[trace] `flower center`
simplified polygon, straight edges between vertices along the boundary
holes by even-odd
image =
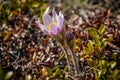
[[[48,31],[50,31],[50,25],[48,25],[47,28]]]
[[[48,25],[47,28],[48,31],[52,30],[51,29],[50,25]],[[55,25],[56,27],[58,24],[56,21],[52,23]]]
[[[56,26],[59,24],[55,21],[53,24]]]

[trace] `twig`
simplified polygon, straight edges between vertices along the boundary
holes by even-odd
[[[107,45],[114,49],[115,49],[120,51],[120,48],[113,44],[109,42],[108,41]]]

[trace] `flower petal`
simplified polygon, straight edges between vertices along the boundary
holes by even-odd
[[[64,17],[61,11],[59,13],[59,17],[55,11],[54,7],[52,12],[53,16],[53,20],[54,24],[56,21],[58,25],[55,26],[58,27],[59,32],[62,30],[64,22]]]
[[[63,14],[60,10],[59,12],[59,15],[63,20],[64,18]]]
[[[58,27],[60,30],[61,31],[64,25],[64,18],[63,18],[60,16],[59,15]]]
[[[42,18],[44,25],[48,26],[52,21],[52,17],[49,15],[49,11],[50,7],[48,7],[45,11],[42,17]]]
[[[43,32],[46,34],[49,34],[49,32],[44,25],[39,22],[41,21],[35,21],[35,22],[42,31]]]
[[[55,8],[53,8],[52,13],[53,18],[53,22],[57,22],[58,21],[58,17],[59,17],[57,14],[55,10]]]
[[[50,26],[51,28],[51,32],[50,30],[51,35],[55,35],[59,34],[60,31],[59,31],[58,27],[53,24],[51,24]]]
[[[45,13],[45,15],[44,13],[42,19],[45,26],[49,25],[52,21],[52,17],[49,15]]]
[[[59,29],[61,31],[64,25],[64,17],[61,11],[59,13],[59,17],[58,15],[57,20],[58,26],[57,26]]]

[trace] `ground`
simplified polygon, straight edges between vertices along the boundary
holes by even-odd
[[[89,0],[83,1],[85,0],[73,0],[75,1],[69,0],[34,0],[36,1],[28,0],[30,1],[24,0],[10,0],[12,1],[6,0],[1,0],[0,3],[1,4],[0,9],[0,65],[0,80],[6,80],[5,75],[11,71],[14,73],[11,76],[10,80],[78,80],[120,80],[120,43],[120,12],[119,8],[120,2],[119,0]],[[61,10],[63,12],[65,19],[65,23],[64,27],[65,35],[69,30],[73,34],[74,38],[69,38],[73,40],[67,45],[72,48],[78,60],[80,73],[83,75],[75,76],[73,63],[70,59],[70,64],[72,67],[72,71],[67,70],[67,64],[65,55],[64,51],[54,38],[42,32],[40,28],[36,25],[35,21],[35,17],[38,17],[42,22],[42,16],[47,6],[55,9],[57,13]],[[72,37],[69,34],[68,37]],[[68,45],[73,43],[74,45]]]

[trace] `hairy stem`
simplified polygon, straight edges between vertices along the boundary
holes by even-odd
[[[68,47],[70,51],[71,57],[72,55],[73,63],[73,64],[75,68],[75,75],[77,76],[79,73],[79,66],[77,58],[74,52]]]
[[[59,44],[63,51],[65,55],[67,62],[69,72],[70,70],[71,72],[71,67],[69,61],[69,56],[65,47],[58,41],[56,42]]]
[[[65,39],[66,38],[61,37],[61,35],[58,35],[56,38],[59,44],[64,52],[65,56],[67,60],[68,68],[70,72],[71,68],[71,67],[69,59],[69,53],[72,58],[72,60],[75,70],[75,75],[77,76],[79,73],[79,66],[77,58],[75,54],[68,44],[67,43]]]

